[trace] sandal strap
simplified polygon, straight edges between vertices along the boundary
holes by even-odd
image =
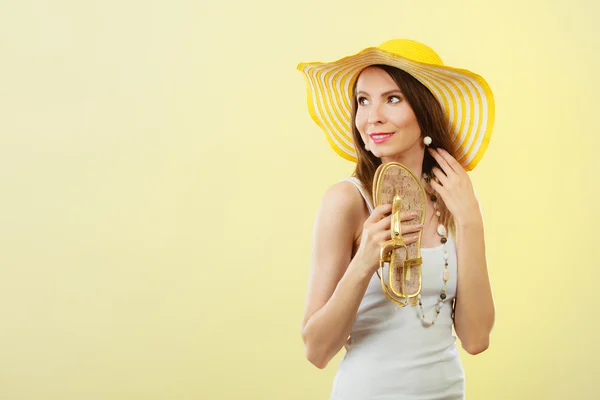
[[[409,268],[413,266],[417,266],[422,265],[422,257],[417,257],[419,258],[415,258],[404,260],[404,268]]]
[[[396,192],[396,193],[393,199],[392,208],[392,220],[390,230],[391,228],[391,235],[392,239],[399,241],[404,247],[404,243],[402,237],[402,225],[401,221],[402,197]]]

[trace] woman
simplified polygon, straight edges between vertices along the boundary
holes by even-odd
[[[312,260],[306,304],[301,330],[308,360],[321,369],[344,347],[347,351],[339,366],[331,395],[334,400],[369,399],[464,399],[464,375],[453,333],[453,327],[464,349],[473,356],[487,349],[495,313],[486,264],[482,215],[467,172],[476,166],[487,146],[493,123],[493,96],[485,80],[471,72],[445,67],[433,49],[414,41],[397,39],[331,63],[300,64],[298,68],[306,74],[310,115],[324,131],[331,145],[338,154],[357,163],[353,176],[336,183],[325,193],[315,223]],[[402,237],[407,245],[420,240],[422,263],[422,286],[418,302],[400,308],[384,294],[378,274],[381,247],[390,239],[391,205],[374,206],[371,191],[375,171],[381,163],[400,162],[412,171],[429,193],[424,224],[418,224],[413,215],[401,213]]]

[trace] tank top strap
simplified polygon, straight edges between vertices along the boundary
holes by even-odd
[[[345,181],[352,182],[357,188],[361,194],[368,208],[370,214],[371,213],[373,212],[373,208],[362,184],[358,178],[354,177],[349,177],[341,180],[340,181],[340,182]]]

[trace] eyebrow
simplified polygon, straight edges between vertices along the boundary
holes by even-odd
[[[381,97],[384,97],[394,93],[398,93],[403,94],[403,92],[399,89],[392,89],[394,90],[387,91],[381,94]],[[364,95],[368,95],[368,93],[363,91],[360,91],[356,93],[357,96],[362,94]]]

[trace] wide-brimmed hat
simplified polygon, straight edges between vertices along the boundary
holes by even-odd
[[[445,112],[450,137],[457,155],[457,159],[466,170],[472,170],[481,159],[489,143],[494,120],[494,101],[491,89],[482,77],[467,70],[444,66],[440,57],[429,47],[417,41],[405,39],[394,39],[384,43],[377,47],[369,47],[356,54],[331,62],[300,63],[297,68],[304,73],[306,80],[308,109],[313,120],[323,129],[332,148],[343,158],[355,162],[357,158],[351,131],[352,88],[360,72],[368,66],[378,64],[389,65],[406,71],[428,88],[436,98]]]

